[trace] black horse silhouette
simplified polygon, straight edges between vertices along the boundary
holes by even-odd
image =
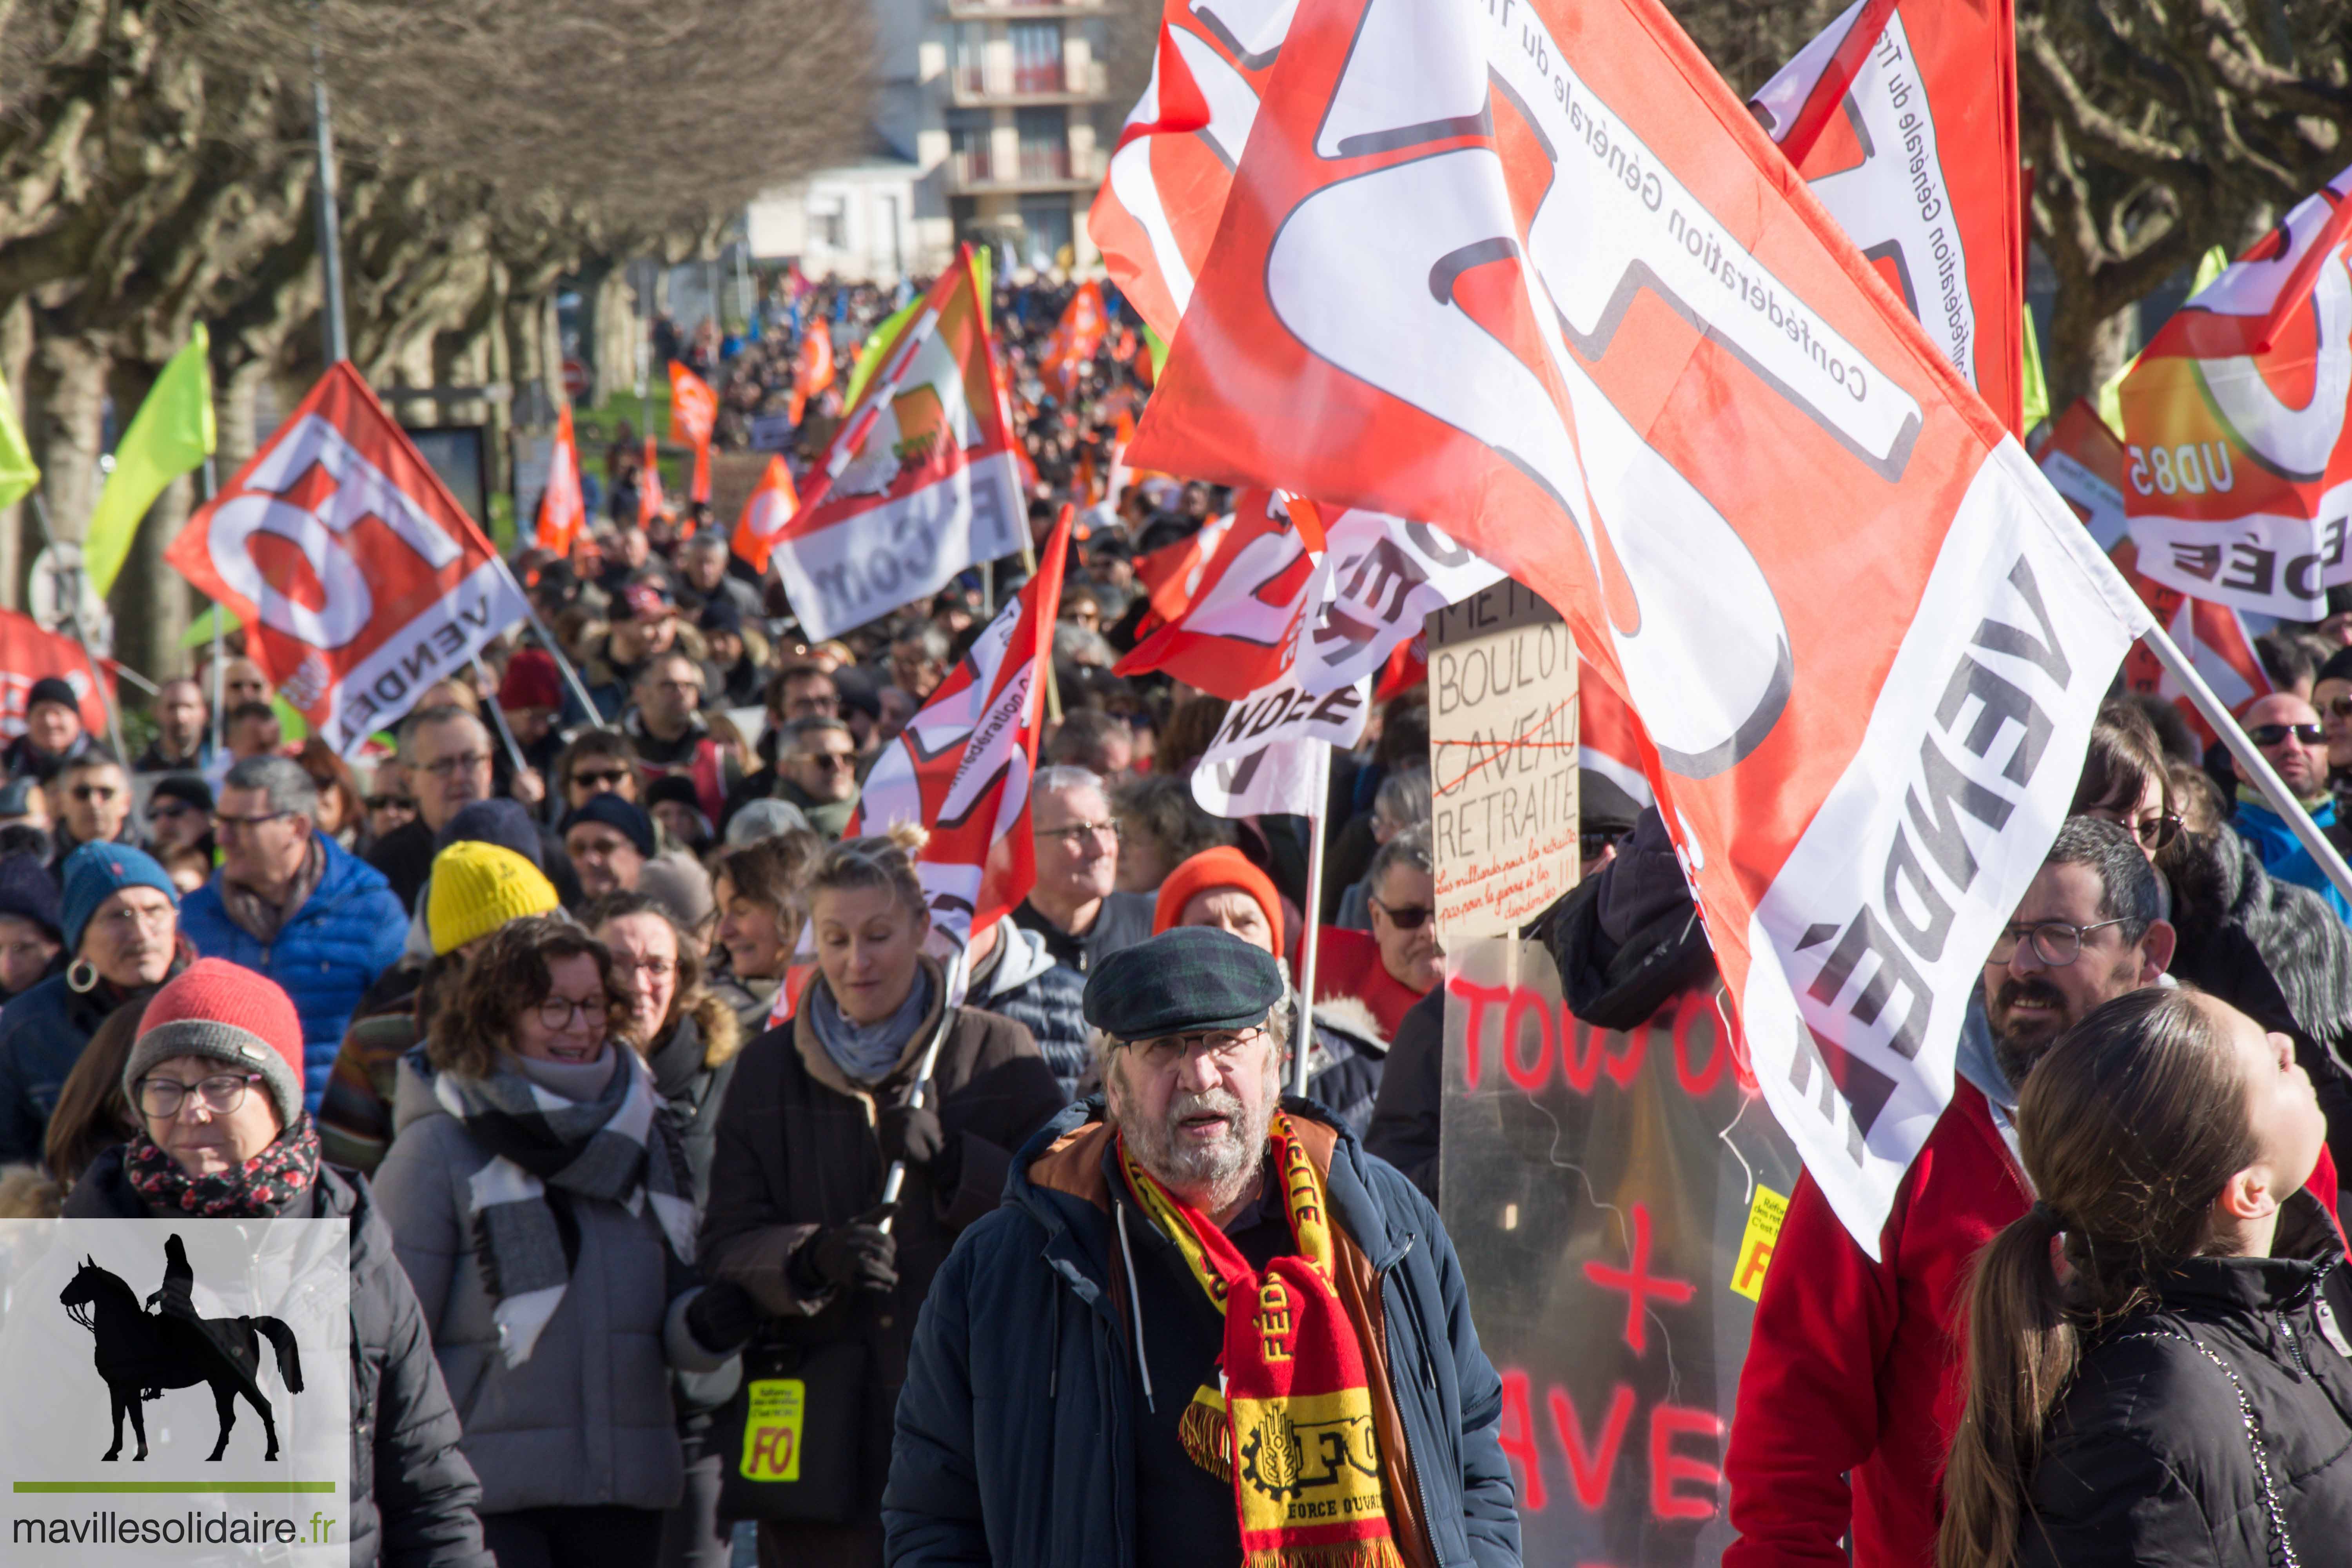
[[[115,1461],[122,1450],[122,1420],[127,1412],[137,1437],[136,1461],[149,1457],[141,1400],[159,1398],[163,1390],[210,1384],[219,1418],[219,1436],[209,1460],[220,1461],[229,1440],[236,1395],[243,1394],[261,1417],[267,1439],[266,1461],[280,1457],[273,1411],[257,1381],[264,1337],[274,1349],[280,1375],[289,1393],[299,1394],[303,1386],[297,1343],[288,1324],[269,1315],[203,1320],[195,1315],[190,1297],[194,1278],[176,1234],[168,1242],[164,1287],[149,1299],[162,1308],[151,1316],[131,1286],[88,1257],[58,1299],[74,1321],[95,1333],[95,1365],[111,1395],[113,1443],[101,1458]]]

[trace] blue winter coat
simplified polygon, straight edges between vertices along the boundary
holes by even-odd
[[[407,930],[407,916],[383,875],[320,835],[327,861],[317,889],[267,947],[230,919],[221,895],[222,873],[182,901],[180,926],[200,956],[222,958],[263,973],[285,990],[297,1009],[304,1036],[305,1105],[315,1116],[336,1056],[356,1005],[380,973],[399,958]]]
[[[937,1276],[921,1311],[896,1420],[895,1452],[883,1505],[887,1561],[896,1568],[929,1564],[1087,1564],[1089,1568],[1127,1568],[1136,1561],[1133,1436],[1139,1410],[1135,1342],[1113,1300],[1113,1270],[1119,1268],[1114,1216],[1094,1199],[1033,1183],[1031,1171],[1057,1142],[1103,1113],[1099,1096],[1060,1114],[1024,1148],[1007,1178],[1005,1205],[965,1231]],[[1433,1208],[1404,1177],[1339,1130],[1327,1184],[1331,1211],[1380,1278],[1391,1385],[1405,1430],[1437,1563],[1513,1568],[1521,1562],[1514,1485],[1498,1441],[1501,1383],[1477,1342],[1458,1260]],[[1287,1100],[1291,1114],[1330,1121],[1311,1101]],[[1151,1222],[1129,1211],[1129,1230]],[[1096,1183],[1103,1205],[1119,1198]]]
[[[0,1163],[38,1163],[43,1156],[46,1129],[64,1081],[116,1000],[111,986],[89,994],[73,991],[63,973],[44,979],[0,1008]]]
[[[2339,918],[2352,923],[2352,907],[2282,817],[2264,805],[2241,796],[2235,805],[2232,825],[2240,835],[2253,845],[2265,869],[2273,879],[2309,887],[2319,893]],[[2337,808],[2333,799],[2323,802],[2310,812],[2312,822],[2324,832],[2336,826]]]

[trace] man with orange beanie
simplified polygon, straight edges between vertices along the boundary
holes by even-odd
[[[1283,902],[1268,877],[1235,847],[1218,847],[1195,855],[1180,863],[1162,882],[1155,909],[1154,935],[1183,927],[1202,926],[1222,930],[1279,959],[1283,954],[1286,922]],[[1368,1125],[1384,1067],[1390,1033],[1362,1002],[1317,987],[1323,994],[1314,1008],[1307,1090],[1359,1137]],[[1294,1015],[1297,1005],[1296,975],[1289,978]]]

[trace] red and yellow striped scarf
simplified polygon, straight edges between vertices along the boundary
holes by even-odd
[[[1371,1400],[1360,1336],[1333,1284],[1334,1247],[1323,1176],[1301,1144],[1286,1113],[1276,1110],[1269,1137],[1298,1255],[1274,1258],[1263,1272],[1255,1271],[1218,1226],[1167,1191],[1136,1162],[1121,1137],[1119,1165],[1139,1205],[1177,1246],[1204,1292],[1227,1321],[1218,1387],[1199,1387],[1180,1421],[1180,1436],[1190,1458],[1234,1486],[1245,1568],[1403,1568],[1387,1514]],[[1234,1314],[1227,1304],[1237,1298],[1251,1310]]]

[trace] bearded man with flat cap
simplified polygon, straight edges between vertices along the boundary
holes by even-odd
[[[1108,954],[1089,973],[1083,1002],[1105,1090],[1050,1121],[1016,1157],[1003,1206],[963,1233],[925,1300],[898,1410],[894,1458],[883,1508],[889,1563],[1082,1563],[1117,1568],[1305,1568],[1322,1563],[1502,1568],[1520,1563],[1514,1485],[1498,1442],[1501,1384],[1478,1345],[1455,1253],[1428,1200],[1312,1102],[1280,1095],[1291,1032],[1284,975],[1274,957],[1225,931],[1192,926]]]

